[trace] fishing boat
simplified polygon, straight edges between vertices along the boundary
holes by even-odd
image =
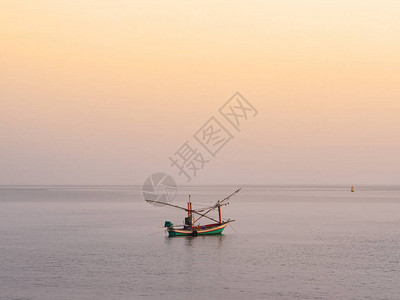
[[[161,204],[183,210],[187,212],[187,216],[184,221],[184,225],[176,226],[170,221],[165,221],[164,227],[166,227],[169,237],[182,236],[214,235],[221,234],[227,225],[236,220],[226,219],[228,220],[223,220],[221,211],[221,207],[224,206],[229,205],[229,199],[240,191],[240,188],[227,197],[223,199],[218,201],[213,205],[208,207],[197,209],[193,209],[191,200],[189,194],[189,200],[187,203],[187,208],[175,205],[168,203],[151,200],[145,200],[151,204]],[[204,225],[200,225],[198,221],[204,217],[214,222],[209,224]],[[214,210],[218,210],[218,220],[208,215]]]

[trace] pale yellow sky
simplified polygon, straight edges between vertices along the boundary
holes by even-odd
[[[168,172],[180,181],[177,170],[170,167],[168,158],[203,125],[234,92],[239,91],[258,109],[258,116],[246,124],[240,133],[233,132],[235,137],[194,179],[192,183],[301,184],[368,184],[395,184],[400,182],[400,135],[400,1],[121,1],[32,1],[4,1],[0,14],[0,184],[141,184],[147,176],[156,171]]]

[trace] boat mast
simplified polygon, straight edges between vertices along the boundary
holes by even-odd
[[[190,202],[190,194],[189,196],[189,200],[187,204],[188,206],[188,219],[189,217],[191,221],[191,217]]]
[[[194,220],[192,210],[192,204],[190,199],[191,197],[189,194],[188,209],[188,218],[190,219],[191,223],[190,227],[191,227],[195,224],[193,224]]]
[[[219,220],[220,225],[222,223],[221,212],[221,208],[220,201],[218,201],[218,206]]]
[[[192,203],[190,201],[190,208],[191,214],[191,218],[192,228],[194,225],[194,220],[192,207]]]

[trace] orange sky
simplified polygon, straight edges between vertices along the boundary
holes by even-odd
[[[170,167],[168,158],[203,125],[234,92],[239,91],[258,109],[258,116],[246,123],[240,133],[234,133],[234,139],[193,180],[192,184],[213,183],[281,184],[301,183],[348,184],[399,184],[400,119],[400,1],[394,1],[194,1],[78,1],[33,1],[5,1],[0,12],[0,184],[141,184],[147,176],[156,171],[168,172],[181,181],[175,169]]]

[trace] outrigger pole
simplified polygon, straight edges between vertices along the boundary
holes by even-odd
[[[209,219],[211,219],[216,222],[219,222],[215,220],[206,216],[207,214],[218,206],[219,214],[219,221],[220,225],[222,222],[221,213],[221,203],[230,199],[230,198],[241,190],[241,188],[240,188],[234,192],[233,193],[222,200],[218,201],[217,204],[211,207],[207,208],[200,209],[199,211],[201,211],[208,210],[203,214],[201,214],[197,212],[195,212],[201,216],[196,220],[194,221],[196,222],[203,217],[205,217]],[[229,203],[223,203],[222,205],[226,205]]]
[[[169,204],[171,203],[162,202],[154,200],[145,200],[146,202],[151,203],[157,203],[173,207],[181,209],[189,212],[189,209],[180,206]],[[192,213],[194,213],[200,216],[195,222],[197,222],[198,219],[200,219],[200,217],[204,217],[209,219],[215,222],[219,222],[213,218],[210,217],[206,215],[208,212],[204,214],[201,213],[195,210],[192,210]]]

